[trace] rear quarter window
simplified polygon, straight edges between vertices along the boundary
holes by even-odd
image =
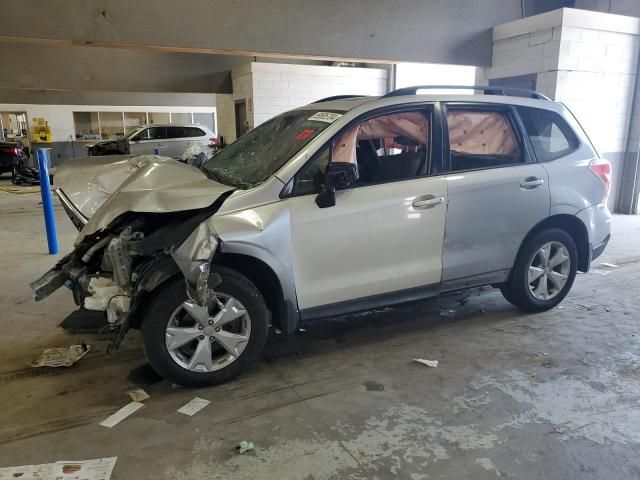
[[[206,135],[206,134],[202,129],[195,127],[185,127],[186,137],[201,137]]]
[[[571,128],[562,117],[562,116],[555,112],[543,109],[528,107],[517,107],[518,112],[523,122],[527,134],[533,147],[537,160],[543,162],[554,160],[567,155],[573,152],[579,148],[579,140]]]

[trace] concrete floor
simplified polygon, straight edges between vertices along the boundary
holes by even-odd
[[[579,276],[573,290],[561,307],[543,314],[525,315],[510,306],[495,290],[476,292],[464,306],[454,296],[416,305],[323,322],[288,340],[273,338],[264,359],[238,380],[219,387],[197,390],[178,389],[157,378],[147,366],[135,331],[119,353],[105,355],[106,336],[65,334],[55,326],[74,308],[68,292],[60,291],[44,303],[35,304],[27,284],[56,261],[46,254],[37,194],[11,195],[0,193],[0,241],[5,279],[0,294],[1,324],[0,357],[0,466],[119,456],[113,479],[410,479],[511,478],[520,479],[628,479],[640,477],[640,328],[638,322],[640,282],[640,217],[615,217],[613,242],[602,260],[620,264],[617,268]],[[73,368],[55,372],[32,370],[25,365],[45,347],[70,345],[84,340],[97,348]],[[97,424],[129,401],[125,391],[141,385],[151,396],[143,409],[111,430]],[[193,418],[178,414],[175,410],[196,395],[213,402]],[[57,211],[62,253],[70,250],[75,232],[62,211]],[[254,441],[257,451],[240,456],[233,449],[241,439]],[[416,357],[440,360],[436,369],[411,362]],[[444,307],[456,309],[452,319],[438,315]]]

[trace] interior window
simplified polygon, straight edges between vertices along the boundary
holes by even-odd
[[[526,107],[518,107],[518,111],[525,126],[525,129],[531,141],[536,156],[539,161],[550,161],[570,153],[578,148],[579,142],[575,134],[560,115],[555,112],[542,109]]]
[[[424,111],[409,111],[375,117],[364,121],[349,129],[333,140],[332,162],[356,163],[358,167],[358,178],[356,186],[375,184],[408,179],[417,177],[428,168],[429,150],[429,118]],[[325,171],[329,161],[329,148],[327,145],[316,157],[314,161],[306,165],[297,175],[294,188],[294,194],[308,194],[318,192],[322,184]]]
[[[457,171],[498,167],[520,163],[524,161],[524,156],[519,146],[515,132],[506,113],[501,111],[462,109],[449,108],[447,114],[451,162],[451,171]]]

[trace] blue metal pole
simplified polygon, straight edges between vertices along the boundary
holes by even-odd
[[[51,188],[49,176],[48,155],[48,149],[40,148],[37,151],[40,183],[42,202],[45,224],[49,254],[58,254],[58,244],[56,230],[53,201],[51,193]]]

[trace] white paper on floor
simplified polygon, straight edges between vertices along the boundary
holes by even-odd
[[[612,263],[604,262],[603,262],[599,264],[601,265],[608,268],[618,268],[618,265]]]
[[[59,461],[54,464],[53,469],[53,479],[58,480],[106,480],[110,479],[113,470],[118,457],[104,458],[91,460],[77,461]]]
[[[70,367],[86,355],[92,349],[91,345],[83,344],[79,345],[72,345],[68,347],[60,348],[53,348],[45,349],[41,356],[29,365],[33,367],[42,367],[46,366],[51,367]]]
[[[439,362],[438,360],[415,359],[414,359],[414,362],[420,363],[427,366],[435,368],[438,366]]]
[[[111,457],[91,460],[73,461],[59,461],[54,463],[35,465],[30,465],[14,467],[0,468],[0,480],[13,480],[17,479],[24,480],[109,480],[117,460],[117,457]]]
[[[113,427],[132,414],[144,406],[144,404],[137,402],[131,402],[123,407],[115,413],[100,423],[100,425],[109,428]]]
[[[127,392],[132,401],[137,402],[141,402],[145,400],[150,398],[146,391],[141,388],[131,390]]]
[[[180,413],[190,416],[192,416],[199,411],[205,407],[210,404],[210,401],[197,397],[195,397],[181,408],[177,410]]]

